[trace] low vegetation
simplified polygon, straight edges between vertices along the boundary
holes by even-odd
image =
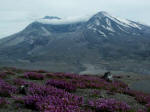
[[[50,73],[42,70],[36,71],[22,70],[14,68],[1,69],[0,74],[0,111],[5,112],[11,111],[12,112],[19,112],[17,111],[26,112],[37,112],[35,111],[44,112],[150,112],[150,94],[148,94],[130,89],[128,85],[121,81],[122,76],[116,76],[114,81],[107,81],[103,79],[98,75],[82,75],[66,73]],[[20,87],[24,87],[23,88],[25,92],[20,92]],[[128,99],[130,100],[123,100]]]

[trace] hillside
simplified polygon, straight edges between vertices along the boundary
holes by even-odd
[[[0,112],[9,112],[7,111],[16,112],[20,111],[23,112],[38,112],[42,111],[47,112],[56,112],[54,111],[61,112],[101,112],[99,111],[106,112],[150,112],[150,94],[138,91],[130,88],[131,84],[137,81],[138,77],[141,80],[150,79],[150,77],[146,76],[142,78],[139,76],[134,77],[133,75],[122,75],[114,74],[114,82],[107,81],[101,78],[102,75],[82,75],[67,73],[55,73],[49,72],[42,70],[30,70],[11,68],[6,67],[0,69]],[[21,89],[24,85],[25,89]]]

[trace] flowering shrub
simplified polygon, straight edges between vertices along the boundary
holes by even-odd
[[[28,84],[28,82],[23,80],[24,79],[18,78],[13,80],[14,84],[19,86],[23,85]]]
[[[115,81],[111,84],[113,84],[113,86],[123,88],[128,88],[128,85],[120,81]]]
[[[46,77],[51,78],[56,76],[52,73],[48,73],[47,75],[46,73]]]
[[[76,90],[76,87],[73,83],[62,80],[58,80],[51,79],[50,81],[49,79],[46,83],[46,85],[50,85],[58,88],[63,89],[67,91],[71,92]]]
[[[133,90],[129,89],[125,89],[124,91],[124,95],[125,94],[135,97],[135,98],[138,102],[142,104],[146,104],[150,103],[150,94],[146,94],[142,92],[140,92]]]
[[[113,82],[108,84],[108,86],[106,88],[109,92],[114,93],[125,93],[123,92],[129,89],[128,85],[120,81],[115,81]]]
[[[26,72],[24,75],[25,78],[33,80],[43,80],[44,78],[44,76],[42,74],[34,72]]]
[[[82,97],[79,97],[65,91],[61,89],[58,89],[54,87],[50,86],[44,86],[36,84],[30,84],[29,91],[28,95],[22,98],[15,99],[18,101],[22,102],[22,99],[23,99],[25,106],[28,108],[41,111],[56,112],[56,111],[61,112],[82,112],[79,110],[81,110],[80,106],[82,106],[83,102],[83,101]]]
[[[140,102],[138,103],[146,104],[150,103],[150,95],[146,95],[141,93],[142,94],[136,94],[136,96],[135,96],[137,101]]]
[[[49,95],[45,97],[37,95],[33,95],[35,96],[26,96],[24,99],[26,107],[33,109],[39,110],[41,111],[45,110],[43,111],[48,111],[55,112],[53,111],[64,112],[68,112],[70,111],[75,112],[81,110],[80,105],[79,106],[80,102],[79,101],[79,105],[78,102],[76,102],[77,100],[75,102],[69,101],[70,99],[67,98],[69,97],[64,97],[60,98],[56,96],[53,96]]]
[[[66,73],[68,74],[62,73],[48,73],[46,76],[50,78],[58,80],[57,81],[57,82],[51,81],[51,84],[52,86],[52,82],[55,83],[61,82],[60,83],[65,80],[65,82],[74,84],[78,88],[84,89],[85,88],[100,89],[104,89],[108,90],[112,92],[123,92],[125,91],[123,90],[128,88],[128,85],[120,81],[107,82],[107,81],[98,76],[82,75],[72,74]]]
[[[0,98],[0,108],[1,108],[7,105],[8,103],[4,98]]]
[[[5,72],[1,72],[3,73],[0,73],[0,78],[2,78],[2,79],[7,77],[7,74]]]
[[[50,78],[64,79],[78,79],[82,76],[76,74],[62,73],[57,72],[55,73],[47,73],[46,76]]]
[[[5,80],[0,79],[0,96],[5,97],[9,97],[14,93],[16,92],[16,88],[13,86],[12,86],[4,81]]]
[[[106,112],[129,112],[131,109],[131,107],[125,103],[123,102],[116,101],[115,99],[99,99],[95,101],[89,101],[89,105],[95,109],[96,111],[97,112],[101,112],[99,111]]]
[[[98,90],[94,90],[90,93],[90,97],[99,97],[100,94],[101,96],[101,92]]]
[[[38,70],[35,72],[40,73],[47,73],[47,71],[43,70]]]
[[[144,109],[145,110],[140,109],[135,112],[148,112]]]
[[[4,73],[11,75],[15,75],[15,73],[11,71],[5,71]]]
[[[14,96],[13,99],[16,101],[14,101],[17,105],[19,103],[20,104],[24,104],[24,97],[18,97]]]
[[[146,104],[146,105],[148,112],[150,111],[150,103]]]

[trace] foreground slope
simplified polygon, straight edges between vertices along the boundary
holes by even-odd
[[[98,111],[107,112],[149,112],[150,106],[150,95],[130,88],[130,84],[135,81],[139,78],[142,80],[142,78],[150,79],[150,76],[141,76],[133,77],[133,75],[114,75],[113,81],[109,81],[105,80],[99,75],[82,75],[67,73],[55,73],[49,72],[42,70],[27,70],[12,68],[4,67],[6,68],[0,68],[0,112],[19,112],[17,111],[25,112],[56,112],[54,111],[63,112],[100,112]],[[129,83],[127,85],[124,81]]]

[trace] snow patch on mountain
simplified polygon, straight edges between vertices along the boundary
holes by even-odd
[[[122,22],[127,25],[131,27],[138,28],[139,29],[143,29],[141,27],[134,23],[129,20],[124,19],[120,18],[116,18],[121,22]]]
[[[106,30],[113,32],[115,32],[113,28],[111,27],[105,27]]]
[[[108,36],[103,32],[99,30],[98,29],[98,33],[103,36],[106,37]]]
[[[99,20],[96,20],[95,23],[98,27],[100,24]]]
[[[111,26],[111,23],[108,18],[106,18],[106,22],[108,26]]]
[[[41,27],[41,28],[45,33],[46,37],[47,36],[51,35],[51,31],[50,33],[45,27]]]

